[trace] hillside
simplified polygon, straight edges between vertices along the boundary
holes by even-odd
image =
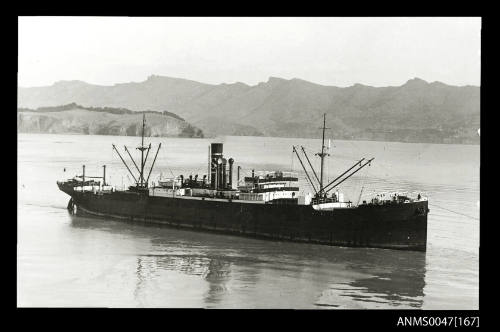
[[[322,114],[326,112],[331,138],[443,143],[479,143],[477,131],[480,125],[480,88],[472,86],[452,86],[437,82],[429,83],[418,78],[412,79],[401,86],[373,87],[358,84],[343,88],[320,85],[298,79],[287,80],[271,77],[268,81],[251,86],[242,83],[211,85],[188,80],[151,75],[146,81],[105,86],[92,85],[79,81],[62,81],[46,87],[18,88],[18,107],[36,107],[60,105],[75,102],[83,106],[125,108],[137,111],[148,109],[159,111],[166,110],[173,112],[204,131],[208,135],[259,135],[289,137],[318,137]]]
[[[169,112],[155,112],[151,111],[141,112],[134,112],[127,109],[109,108],[87,108],[74,103],[62,106],[39,108],[35,110],[26,108],[18,108],[18,132],[41,133],[61,133],[84,134],[137,136],[142,135],[142,113],[147,113],[146,117],[145,136],[151,136],[199,137],[203,137],[203,132],[176,115]]]

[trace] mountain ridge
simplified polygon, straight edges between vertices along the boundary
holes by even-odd
[[[253,87],[263,83],[267,83],[271,80],[294,81],[292,80],[307,82],[316,85],[330,87],[335,87],[341,89],[356,86],[363,86],[377,88],[392,87],[396,87],[399,85],[377,86],[368,85],[361,83],[357,83],[347,86],[337,86],[317,83],[309,81],[296,77],[289,79],[282,78],[274,76],[269,76],[267,81],[262,81],[252,85],[239,81],[232,83],[223,82],[218,84],[201,82],[195,80],[184,78],[178,78],[170,76],[152,74],[142,81],[119,82],[111,85],[91,83],[81,80],[60,80],[56,81],[50,85],[38,86],[17,86],[21,89],[25,89],[45,87],[49,87],[57,84],[74,82],[89,85],[104,87],[112,87],[117,85],[133,83],[143,83],[149,80],[160,79],[168,79],[194,82],[199,84],[215,86],[232,85],[243,85],[249,87]],[[404,85],[411,81],[415,80],[424,82],[430,84],[438,83],[443,85],[457,87],[472,87],[479,88],[479,86],[470,84],[460,85],[455,85],[449,84],[439,81],[433,81],[431,82],[418,77],[414,77],[409,79],[404,83],[398,86]]]
[[[50,86],[27,88],[18,87],[18,107],[36,107],[62,105],[75,102],[86,107],[123,107],[133,111],[152,110],[167,110],[179,115],[211,136],[222,135],[258,135],[288,137],[318,137],[317,127],[323,113],[327,113],[327,120],[332,128],[332,138],[343,139],[385,140],[408,142],[453,143],[479,144],[478,134],[480,109],[479,104],[480,88],[473,86],[455,86],[436,81],[431,83],[419,78],[412,78],[400,86],[374,87],[358,83],[347,87],[340,87],[317,84],[297,78],[287,79],[272,76],[266,81],[251,86],[241,82],[214,84],[201,83],[196,81],[156,75],[151,75],[144,81],[103,86],[95,85],[80,81],[59,81]]]

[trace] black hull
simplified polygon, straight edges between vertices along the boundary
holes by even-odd
[[[74,192],[69,188],[63,188],[59,187],[71,196],[77,211],[94,215],[148,223],[162,224],[204,231],[210,231],[251,237],[339,246],[381,248],[420,251],[426,251],[427,233],[427,200],[401,204],[369,205],[331,211],[317,211],[308,205],[287,205],[261,204],[224,200],[194,198],[152,197],[145,194],[130,192],[117,192],[99,195],[88,192]]]

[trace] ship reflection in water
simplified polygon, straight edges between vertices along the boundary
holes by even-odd
[[[118,221],[71,216],[71,226],[75,228],[108,232],[117,237],[140,243],[130,264],[135,264],[135,289],[133,294],[135,305],[147,307],[263,308],[421,308],[423,304],[425,280],[425,253],[417,252],[359,248],[345,248],[269,241],[181,230],[172,228],[130,224]]]

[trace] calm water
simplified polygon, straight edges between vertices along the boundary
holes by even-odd
[[[56,180],[81,174],[81,165],[86,164],[86,175],[101,175],[103,163],[107,165],[108,181],[119,187],[131,184],[126,172],[110,144],[137,146],[140,139],[133,137],[18,134],[18,283],[17,288],[18,306],[127,307],[276,308],[379,308],[478,309],[479,277],[479,146],[347,141],[333,141],[326,169],[331,180],[362,157],[375,157],[374,162],[342,185],[341,190],[354,202],[375,191],[395,189],[420,192],[430,197],[428,251],[424,253],[374,249],[347,248],[268,241],[132,224],[111,220],[70,216],[66,209],[69,197],[57,189]],[[223,137],[224,155],[233,157],[244,173],[256,170],[300,170],[298,159],[292,157],[291,145],[304,145],[311,159],[320,145],[320,140],[246,137]],[[150,142],[162,145],[151,179],[155,182],[160,176],[205,174],[209,140],[197,139],[151,138]],[[301,186],[306,193],[309,189],[301,172]]]

